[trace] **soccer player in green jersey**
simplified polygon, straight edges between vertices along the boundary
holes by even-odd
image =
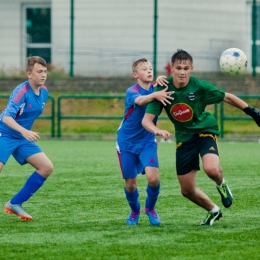
[[[205,219],[200,225],[211,225],[222,217],[222,213],[219,207],[214,203],[210,199],[205,193],[196,187],[196,179],[197,171],[200,170],[199,159],[199,155],[201,158],[204,172],[216,183],[216,187],[221,196],[222,204],[227,208],[231,206],[233,199],[231,192],[223,177],[223,172],[220,166],[218,147],[217,142],[219,134],[219,130],[217,122],[214,116],[205,110],[207,105],[217,103],[223,101],[243,111],[254,119],[258,126],[260,126],[260,114],[259,110],[250,106],[245,102],[234,95],[219,89],[210,83],[191,76],[193,69],[193,59],[191,55],[183,50],[178,50],[171,58],[172,76],[167,78],[161,76],[156,79],[159,85],[155,91],[159,91],[168,85],[168,91],[175,91],[171,96],[175,99],[171,103],[164,106],[159,102],[155,100],[148,104],[145,115],[142,121],[142,125],[149,131],[165,139],[170,138],[171,133],[165,130],[160,129],[153,123],[153,119],[161,114],[163,107],[169,118],[175,127],[176,149],[176,169],[182,195],[208,212]]]

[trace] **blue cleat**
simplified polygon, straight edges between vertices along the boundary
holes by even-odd
[[[145,212],[148,217],[151,224],[152,225],[154,225],[155,226],[160,224],[160,218],[156,211],[154,209],[150,209],[147,208],[146,207]]]
[[[140,214],[140,210],[136,212],[134,212],[132,211],[128,217],[126,223],[128,225],[137,225],[138,223],[139,218]]]

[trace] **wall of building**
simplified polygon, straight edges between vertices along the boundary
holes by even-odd
[[[111,0],[76,0],[75,4],[74,57],[74,75],[93,76],[122,76],[129,75],[132,62],[141,57],[145,57],[153,61],[154,5],[152,0],[133,0],[129,1]],[[195,71],[219,71],[218,59],[220,55],[226,48],[235,47],[244,50],[250,62],[251,44],[251,3],[245,0],[230,0],[226,1],[212,0],[201,0],[197,1],[191,0],[177,0],[173,1],[167,0],[158,0],[158,17],[157,70],[163,71],[165,64],[177,48],[181,48],[190,52],[194,57]],[[23,48],[24,34],[23,7],[24,3],[50,3],[52,10],[52,58],[53,64],[64,69],[69,73],[70,65],[70,0],[40,0],[36,1],[30,0],[0,0],[0,68],[12,67],[21,67],[25,60]]]

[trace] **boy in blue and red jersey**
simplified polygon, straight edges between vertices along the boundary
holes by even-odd
[[[147,196],[146,200],[145,211],[152,225],[160,225],[160,218],[155,210],[155,206],[160,190],[160,185],[158,167],[157,144],[155,135],[147,131],[141,124],[148,103],[154,100],[158,100],[164,105],[174,98],[169,96],[174,92],[166,92],[167,88],[161,91],[155,93],[153,85],[151,83],[153,79],[153,71],[151,63],[145,59],[139,59],[133,63],[132,67],[133,71],[132,75],[138,82],[126,90],[125,107],[124,118],[117,132],[117,151],[123,179],[125,180],[125,185],[124,189],[127,201],[131,209],[131,212],[126,222],[129,225],[134,225],[138,224],[140,213],[140,204],[138,199],[139,193],[137,187],[137,175],[141,173],[145,174],[148,182],[147,189]],[[154,121],[156,124],[156,119]]]
[[[26,72],[28,79],[29,80],[22,83],[15,88],[10,96],[7,106],[0,115],[0,172],[12,154],[17,162],[21,165],[28,163],[36,169],[27,180],[21,190],[4,206],[4,210],[8,213],[17,215],[21,219],[28,220],[32,220],[32,216],[26,213],[22,206],[23,202],[27,201],[43,184],[46,179],[53,172],[53,164],[36,143],[40,138],[39,133],[30,130],[35,120],[42,113],[48,97],[48,91],[44,84],[47,77],[47,70],[45,60],[37,56],[32,56],[27,59]]]

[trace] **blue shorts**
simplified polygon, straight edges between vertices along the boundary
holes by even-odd
[[[145,167],[149,166],[159,168],[158,158],[157,151],[157,143],[155,142],[144,143],[132,144],[123,142],[121,143],[117,143],[117,152],[123,179],[134,178],[140,173],[145,174]]]
[[[34,142],[30,142],[24,138],[17,139],[2,135],[1,137],[0,135],[0,162],[6,164],[11,154],[13,156],[17,162],[21,165],[26,164],[26,159],[30,156],[34,154],[42,152],[42,151],[38,145]]]

